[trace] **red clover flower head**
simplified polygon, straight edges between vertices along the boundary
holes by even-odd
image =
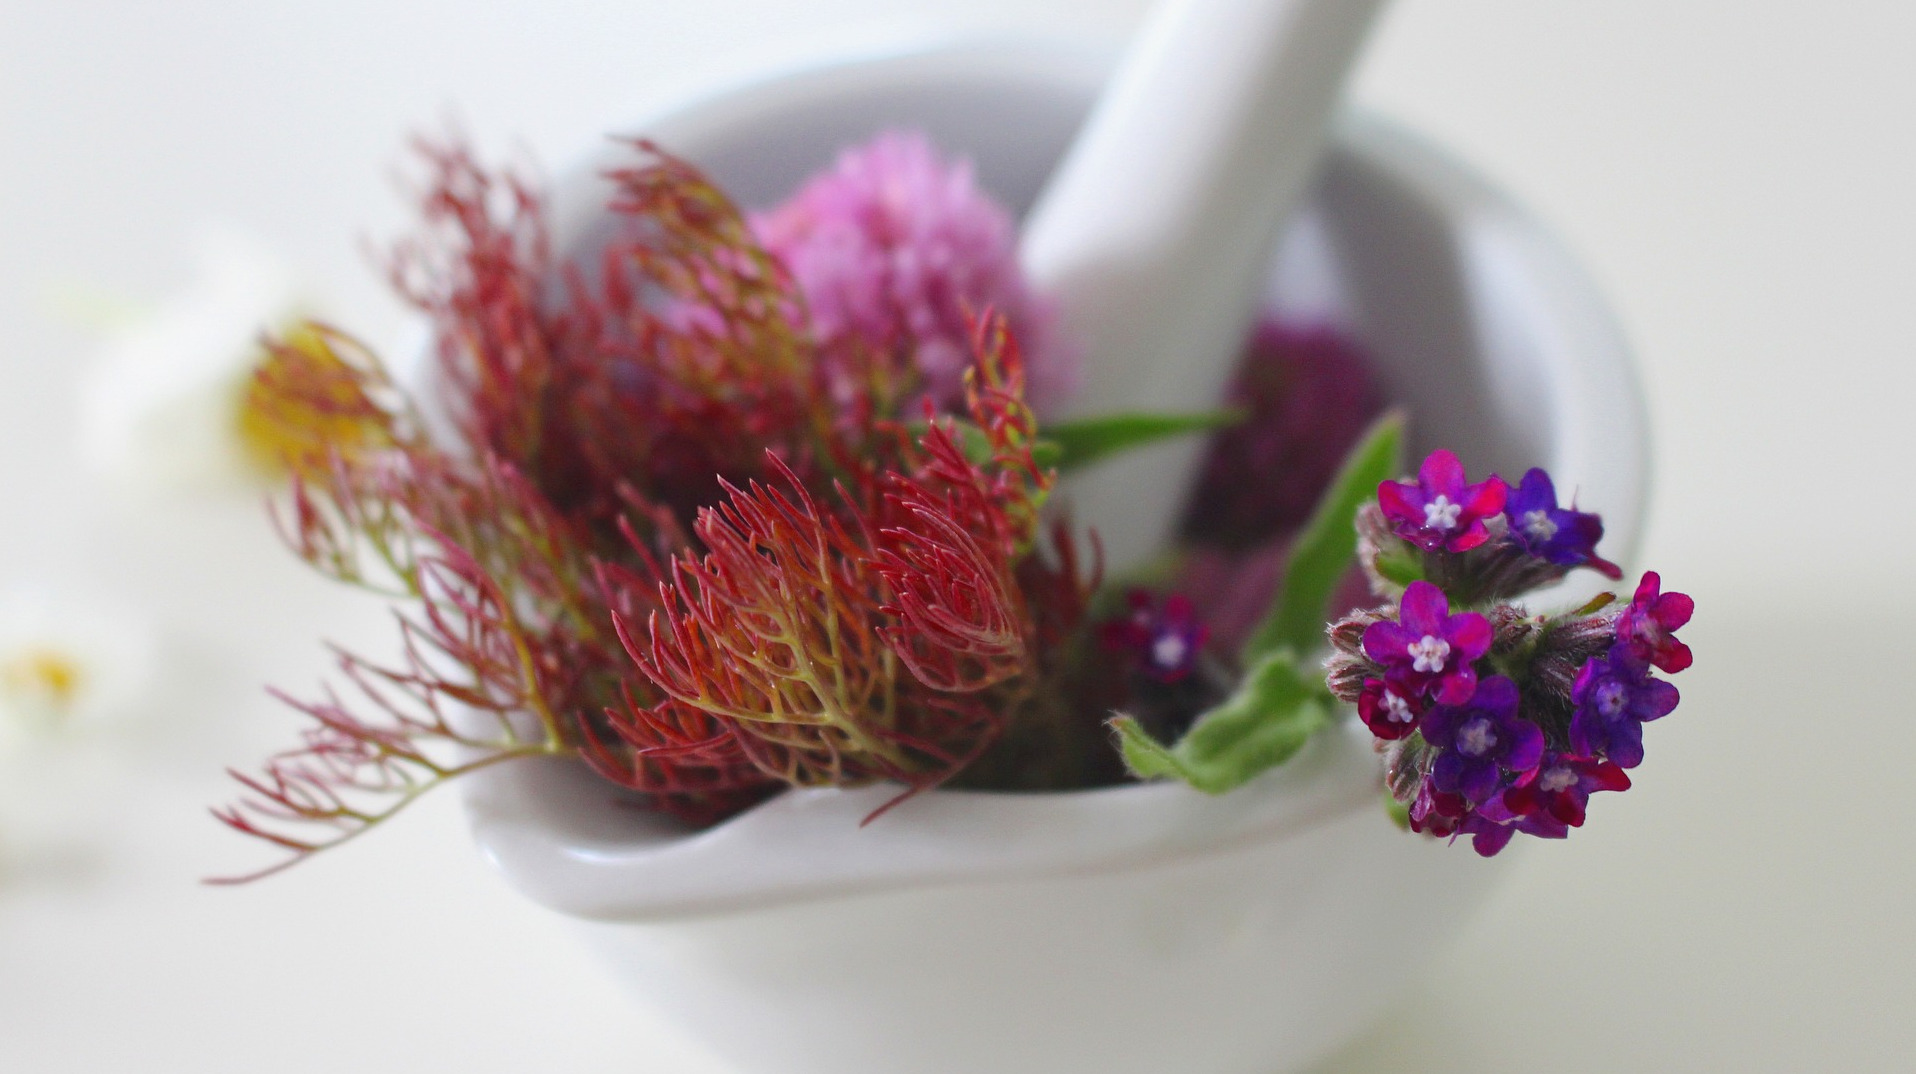
[[[1016,259],[1016,226],[1008,211],[977,186],[970,163],[947,161],[921,132],[891,131],[842,152],[833,164],[780,206],[750,218],[754,235],[789,269],[803,297],[814,333],[827,346],[847,337],[895,349],[896,356],[923,377],[925,392],[942,409],[957,409],[963,398],[963,375],[971,360],[969,320],[987,307],[1006,316],[1027,357],[1027,396],[1041,412],[1062,402],[1076,385],[1074,357],[1054,327],[1051,309],[1027,285]]]

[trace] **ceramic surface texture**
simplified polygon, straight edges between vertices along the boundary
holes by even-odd
[[[747,1073],[1290,1071],[1325,1053],[1378,1013],[1478,902],[1498,863],[1397,832],[1382,815],[1376,763],[1360,728],[1324,734],[1291,764],[1221,798],[1161,784],[1048,795],[932,791],[861,827],[890,789],[791,792],[711,830],[691,834],[619,804],[616,793],[569,764],[521,764],[475,777],[466,794],[482,851],[530,898],[573,916],[641,994]],[[1628,356],[1598,295],[1572,262],[1515,207],[1444,154],[1375,121],[1349,118],[1272,268],[1271,301],[1288,314],[1336,322],[1373,352],[1390,393],[1411,407],[1414,452],[1450,445],[1475,473],[1543,465],[1609,523],[1608,555],[1628,563],[1640,525],[1646,433]],[[1013,207],[1027,208],[1095,96],[1107,67],[1097,55],[994,46],[864,60],[750,84],[634,127],[705,167],[748,206],[774,203],[843,147],[884,128],[909,126],[976,160],[980,182]],[[610,153],[585,163],[560,185],[557,234],[563,251],[592,248]]]

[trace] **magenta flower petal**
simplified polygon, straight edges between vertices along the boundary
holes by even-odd
[[[1456,498],[1460,498],[1465,481],[1465,471],[1458,457],[1448,449],[1440,449],[1427,456],[1419,470],[1419,482],[1427,492],[1441,492]]]
[[[1480,658],[1488,651],[1493,639],[1493,632],[1487,619],[1478,613],[1461,613],[1446,617],[1442,631],[1449,640],[1460,661],[1467,662]]]
[[[1421,579],[1410,584],[1401,598],[1397,622],[1382,620],[1367,627],[1361,641],[1366,655],[1415,689],[1420,699],[1433,698],[1444,704],[1460,704],[1470,698],[1478,680],[1472,664],[1489,649],[1492,633],[1487,620],[1480,614],[1468,612],[1450,615],[1448,599],[1440,588]]]
[[[1463,491],[1464,513],[1480,519],[1501,513],[1506,502],[1508,486],[1494,474],[1484,481]]]
[[[1678,673],[1692,665],[1693,657],[1689,647],[1674,637],[1673,632],[1688,622],[1694,611],[1694,601],[1684,593],[1660,593],[1660,576],[1654,571],[1644,573],[1630,604],[1617,619],[1618,642],[1628,647],[1637,656],[1667,673]]]
[[[1422,496],[1413,497],[1416,486],[1411,486],[1392,480],[1379,483],[1378,502],[1386,518],[1394,522],[1405,522],[1421,524],[1423,519]]]
[[[1667,631],[1678,629],[1689,621],[1694,611],[1694,603],[1692,598],[1685,594],[1678,593],[1660,594],[1656,601],[1654,615],[1659,625]]]
[[[1405,738],[1416,729],[1425,707],[1419,688],[1400,675],[1393,674],[1384,679],[1368,679],[1357,702],[1360,717],[1377,738],[1388,741]]]
[[[1390,666],[1405,662],[1404,655],[1412,641],[1421,635],[1410,632],[1398,623],[1386,620],[1370,624],[1365,630],[1362,639],[1362,645],[1366,655],[1378,663]]]
[[[1508,488],[1495,474],[1475,485],[1467,485],[1462,464],[1453,453],[1442,449],[1431,453],[1421,465],[1417,482],[1384,482],[1379,489],[1379,506],[1398,536],[1427,551],[1462,552],[1483,544],[1489,537],[1483,520],[1502,512]]]
[[[1445,631],[1449,609],[1448,598],[1438,586],[1426,581],[1419,580],[1410,583],[1400,601],[1400,620],[1406,630],[1418,635],[1442,635]]]
[[[1433,692],[1434,699],[1440,704],[1451,705],[1460,705],[1470,700],[1478,687],[1476,672],[1466,663],[1450,674],[1445,676],[1438,681]]]

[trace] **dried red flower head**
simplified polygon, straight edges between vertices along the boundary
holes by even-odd
[[[421,203],[428,232],[397,252],[394,280],[437,326],[435,398],[458,434],[450,443],[428,437],[419,410],[370,353],[329,328],[305,328],[276,350],[259,383],[282,416],[296,483],[282,523],[290,546],[324,574],[398,600],[404,656],[392,666],[342,655],[345,690],[293,704],[313,722],[303,746],[272,759],[220,819],[301,856],[359,835],[438,782],[526,755],[574,756],[660,809],[698,823],[719,819],[786,785],[897,779],[916,789],[947,779],[1020,720],[1073,718],[1068,705],[1030,701],[1055,685],[1089,590],[1064,536],[1050,562],[1036,554],[1039,514],[1053,478],[1032,459],[1038,429],[1023,396],[1023,362],[1000,317],[977,321],[963,418],[926,413],[916,432],[897,408],[909,394],[878,351],[840,340],[827,356],[796,317],[803,307],[779,264],[756,245],[740,211],[693,167],[641,145],[651,159],[614,174],[620,230],[591,267],[554,263],[541,196],[521,178],[486,172],[458,144],[422,147],[431,177]]]

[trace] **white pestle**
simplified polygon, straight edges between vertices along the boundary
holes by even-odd
[[[1019,253],[1031,281],[1058,302],[1062,327],[1084,346],[1087,373],[1074,415],[1141,410],[1195,412],[1216,408],[1253,319],[1282,224],[1304,195],[1326,142],[1329,124],[1357,52],[1383,0],[1164,0],[1148,20],[1026,220]],[[1111,568],[1136,566],[1168,540],[1197,464],[1200,438],[1188,437],[1109,460],[1074,478],[1068,490],[1076,521],[1099,529]]]

